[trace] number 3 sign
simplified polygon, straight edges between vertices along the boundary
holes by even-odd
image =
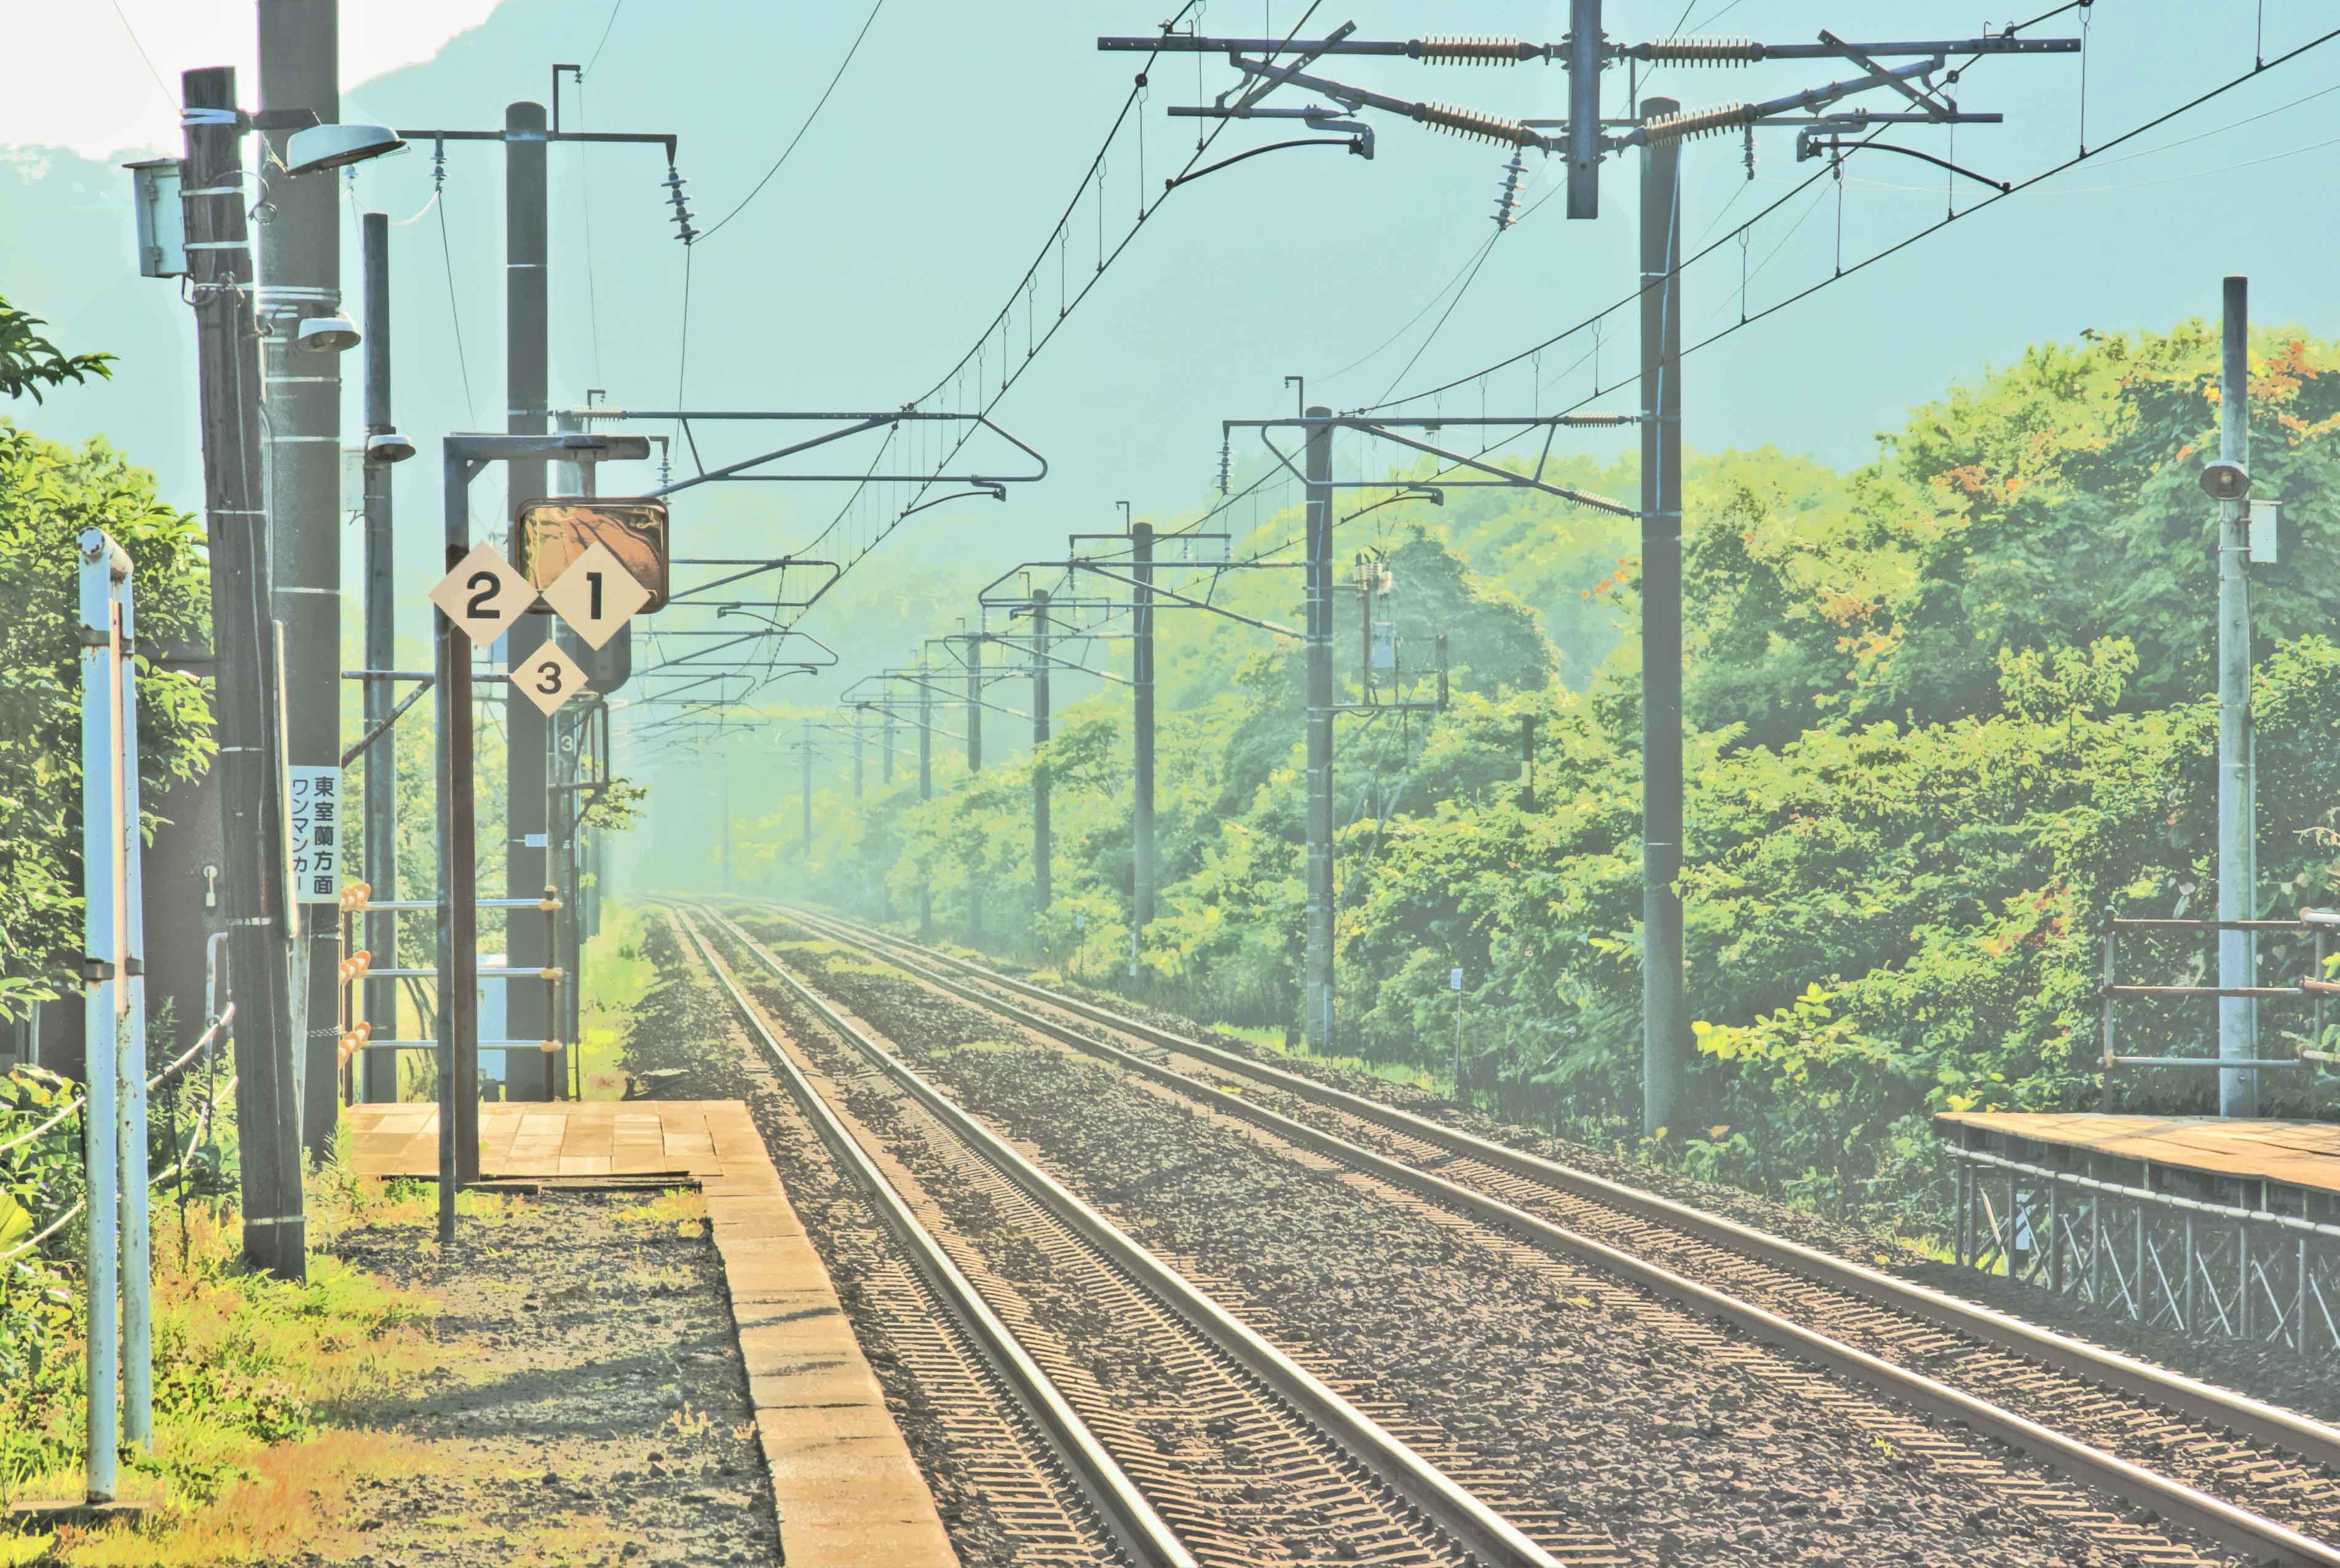
[[[510,673],[510,679],[524,696],[548,715],[568,700],[587,689],[587,679],[580,666],[560,647],[557,639],[550,637]]]

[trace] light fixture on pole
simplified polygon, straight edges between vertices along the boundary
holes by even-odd
[[[285,170],[292,177],[337,168],[405,150],[407,143],[392,128],[377,124],[333,123],[314,124],[294,132],[286,142]]]

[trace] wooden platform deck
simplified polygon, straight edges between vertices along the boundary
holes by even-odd
[[[532,1178],[720,1178],[742,1156],[767,1164],[765,1152],[743,1106],[734,1101],[651,1101],[620,1102],[492,1103],[481,1107],[481,1178],[491,1180]],[[435,1106],[400,1103],[352,1106],[354,1137],[353,1167],[361,1176],[435,1178],[438,1169],[438,1112]]]
[[[1992,1141],[2016,1139],[2051,1148],[2240,1180],[2273,1182],[2325,1194],[2340,1194],[2340,1124],[2281,1120],[2083,1113],[1941,1113],[1934,1119],[1946,1135],[1976,1148],[1967,1135],[1978,1132]]]

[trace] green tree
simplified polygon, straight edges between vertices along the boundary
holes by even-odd
[[[47,323],[12,305],[0,296],[0,394],[13,399],[29,393],[36,402],[42,401],[42,388],[85,381],[90,375],[110,378],[115,356],[100,352],[68,355],[35,330]]]
[[[80,911],[80,786],[76,535],[85,528],[104,528],[132,557],[141,655],[137,658],[142,784],[151,804],[169,784],[200,773],[213,754],[209,691],[193,673],[159,667],[153,651],[204,643],[210,622],[208,575],[197,521],[158,502],[152,474],[134,468],[99,439],[70,449],[0,421],[0,599],[12,612],[0,621],[0,1016],[18,1016],[23,1003],[68,981]]]

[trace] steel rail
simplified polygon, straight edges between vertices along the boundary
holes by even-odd
[[[778,1069],[791,1095],[838,1163],[863,1187],[918,1271],[968,1329],[1011,1393],[1064,1459],[1111,1535],[1143,1568],[1196,1568],[1196,1561],[956,1264],[771,1033],[726,964],[697,928],[687,909],[676,908],[677,921],[747,1025]]]
[[[1178,1051],[1325,1107],[1344,1110],[1517,1175],[1597,1200],[1939,1325],[2318,1463],[2340,1468],[2340,1430],[2289,1411],[2056,1334],[2020,1320],[1647,1192],[1509,1148],[927,948],[870,927],[777,904],[791,921],[919,972],[896,948],[1162,1049]],[[1009,1003],[929,972],[922,977],[949,992],[1085,1051],[1097,1055],[1409,1190],[1564,1250],[1754,1336],[2058,1464],[2077,1477],[2196,1529],[2284,1563],[2340,1568],[2340,1548],[2069,1436],[1960,1390],[1504,1202],[1317,1129]]]
[[[1441,1471],[1232,1315],[845,1019],[759,943],[719,911],[709,913],[782,984],[921,1105],[1020,1187],[1050,1215],[1066,1225],[1294,1408],[1331,1435],[1354,1458],[1488,1568],[1561,1568],[1555,1559]]]

